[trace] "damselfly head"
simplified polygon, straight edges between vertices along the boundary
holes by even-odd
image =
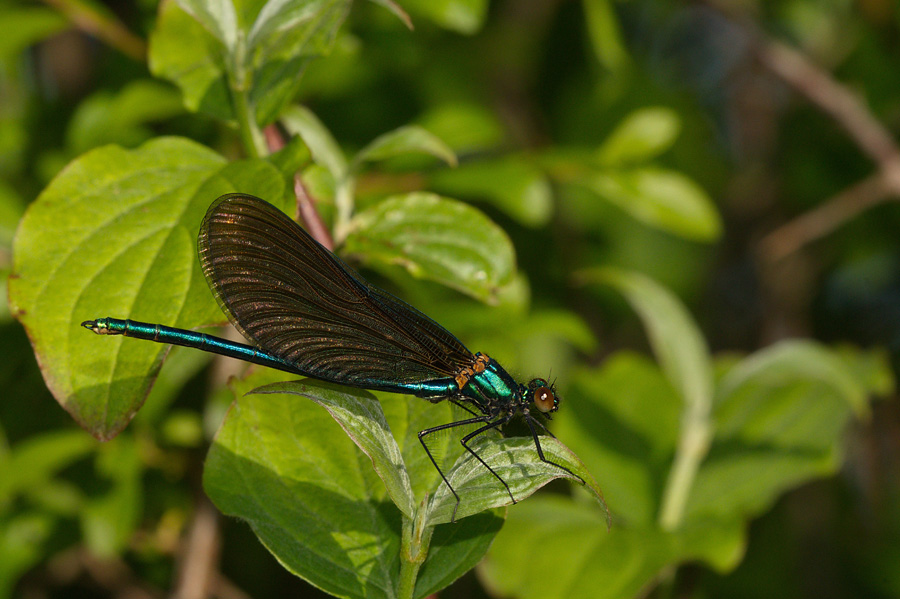
[[[557,411],[559,406],[559,398],[556,394],[554,386],[543,379],[538,378],[530,380],[527,387],[525,398],[528,403],[534,403],[535,407],[542,413],[547,414]]]

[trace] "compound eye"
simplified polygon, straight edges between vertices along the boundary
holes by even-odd
[[[544,385],[535,389],[533,393],[533,401],[536,408],[541,412],[546,413],[556,411],[558,407],[558,402],[552,390]]]

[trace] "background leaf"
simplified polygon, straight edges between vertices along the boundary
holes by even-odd
[[[626,166],[633,163],[646,161],[656,157],[670,148],[680,132],[681,122],[676,112],[665,107],[642,108],[628,115],[604,141],[597,152],[597,158],[603,166]]]
[[[541,171],[521,157],[508,156],[498,160],[481,160],[463,163],[459,168],[442,170],[433,174],[431,178],[431,186],[436,190],[454,197],[470,198],[488,202],[525,225],[532,227],[545,226],[552,215],[553,203],[551,184]]]
[[[587,183],[592,190],[642,222],[698,241],[708,241],[716,239],[721,233],[721,221],[707,194],[691,180],[678,173],[653,167],[642,167],[630,170],[596,173]]]
[[[355,162],[386,160],[393,157],[414,152],[429,154],[444,161],[451,166],[455,166],[457,161],[454,153],[441,139],[422,128],[417,126],[405,126],[383,134],[372,141],[355,156]]]
[[[515,260],[512,246],[504,232],[480,212],[464,204],[424,192],[389,198],[355,216],[344,247],[344,253],[363,258],[367,266],[401,265],[414,276],[437,281],[487,302],[495,301],[500,287],[511,283],[515,270]],[[458,223],[465,223],[465,229],[457,230]]]

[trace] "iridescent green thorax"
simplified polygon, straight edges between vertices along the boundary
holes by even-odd
[[[502,406],[521,403],[524,391],[524,386],[516,382],[502,366],[484,354],[478,352],[472,374],[465,373],[457,377],[457,383],[462,383],[460,392],[485,412],[493,411]]]

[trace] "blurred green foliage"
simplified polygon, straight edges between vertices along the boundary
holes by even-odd
[[[213,522],[223,541],[215,579],[256,596],[318,592],[296,575],[339,597],[416,596],[615,597],[685,595],[743,597],[894,597],[900,593],[896,564],[900,551],[900,411],[892,397],[900,327],[900,207],[849,193],[861,208],[820,235],[802,239],[789,255],[772,260],[768,235],[801,214],[814,214],[885,166],[868,153],[853,125],[816,103],[815,92],[780,74],[765,52],[774,37],[805,56],[812,73],[856,92],[860,109],[889,146],[897,126],[900,11],[890,3],[786,1],[735,6],[663,2],[424,0],[179,0],[163,3],[54,2],[51,7],[3,0],[0,11],[0,284],[9,288],[0,323],[0,596],[117,596],[131,587],[163,597],[186,584],[186,548],[205,509],[204,491],[229,518]],[[497,488],[472,493],[471,515],[451,524],[442,512],[423,509],[425,493],[445,494],[414,433],[454,417],[448,406],[379,393],[382,409],[360,419],[351,410],[375,399],[328,388],[283,386],[276,395],[244,395],[262,384],[289,378],[212,359],[199,352],[88,334],[79,322],[107,315],[198,329],[225,322],[198,268],[195,236],[206,207],[220,194],[239,191],[261,196],[294,215],[298,189],[344,259],[522,377],[552,375],[564,401],[552,428],[562,444],[551,449],[603,489],[613,522],[583,486],[557,484],[509,508]],[[526,469],[540,466],[511,426],[510,438],[485,440],[485,455]],[[450,435],[441,440],[444,461],[458,459],[461,449]],[[529,494],[555,476],[538,473]]]

